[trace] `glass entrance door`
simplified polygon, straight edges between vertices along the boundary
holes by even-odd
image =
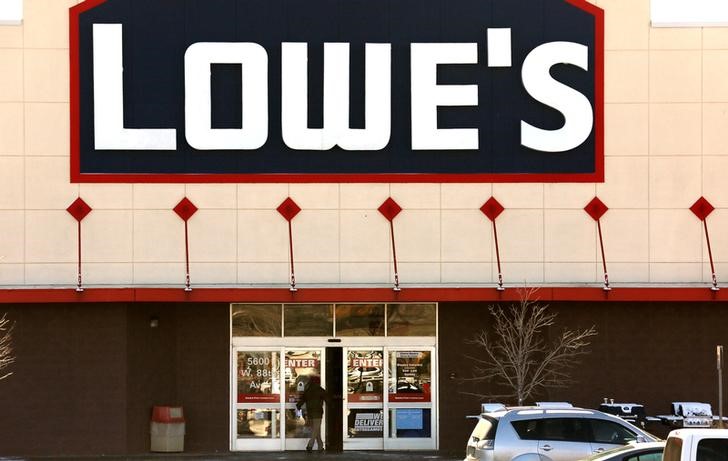
[[[311,436],[311,425],[305,405],[302,409],[301,416],[297,416],[296,405],[306,386],[315,376],[325,383],[325,363],[322,348],[298,348],[285,350],[285,385],[286,389],[285,396],[285,450],[304,450]],[[321,426],[325,427],[326,411]],[[322,431],[322,438],[325,443],[325,431]]]
[[[285,450],[304,450],[311,434],[305,407],[300,417],[296,410],[296,404],[305,387],[313,376],[324,377],[323,348],[298,348],[294,349],[270,348],[241,347],[233,349],[233,369],[235,378],[232,383],[235,400],[233,411],[233,449],[246,451]]]
[[[384,421],[384,352],[382,348],[348,348],[344,350],[345,365],[343,369],[345,373],[344,380],[346,391],[344,398],[344,416],[343,420],[345,424],[343,439],[344,449],[383,449]]]
[[[233,408],[233,450],[283,450],[281,407],[281,364],[279,348],[236,348],[233,352],[233,394],[236,402]]]
[[[296,402],[310,379],[317,375],[332,398],[325,409],[322,436],[330,450],[350,449],[437,449],[437,306],[433,303],[251,304],[233,303],[231,307],[231,373],[230,448],[235,451],[261,451],[304,450],[311,433],[305,411],[300,416],[296,411]]]
[[[344,450],[419,449],[436,449],[436,379],[433,379],[435,352],[433,347],[345,347],[336,363],[341,363],[341,369],[336,366],[330,371],[343,377],[343,388],[342,422],[336,424],[342,437]],[[239,347],[233,349],[233,393],[235,400],[233,410],[233,449],[249,451],[270,450],[304,450],[311,435],[305,408],[300,417],[296,411],[296,404],[309,381],[315,376],[326,382],[325,347],[272,348],[260,347]],[[330,409],[326,408],[322,427],[326,427],[325,420]],[[324,442],[327,434],[322,430]]]
[[[436,435],[434,429],[436,425],[436,407],[433,401],[433,395],[437,395],[433,378],[434,362],[434,348],[387,348],[387,398],[385,404],[386,413],[384,449],[436,449]]]
[[[367,449],[436,449],[435,418],[433,374],[434,347],[414,348],[397,348],[393,347],[371,348],[351,347],[344,350],[346,393],[344,403],[344,450]]]

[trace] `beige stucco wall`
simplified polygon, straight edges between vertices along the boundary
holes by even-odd
[[[76,222],[64,209],[79,195],[95,209],[83,222],[84,285],[184,284],[184,237],[182,221],[170,210],[187,195],[201,210],[189,221],[192,284],[267,285],[288,283],[288,237],[286,223],[274,209],[289,195],[304,209],[293,221],[297,283],[336,286],[391,283],[393,276],[388,222],[375,210],[390,194],[405,210],[395,221],[400,278],[403,285],[433,285],[493,284],[497,276],[490,224],[477,209],[493,194],[507,209],[497,221],[505,283],[600,284],[602,276],[596,225],[582,209],[596,194],[611,208],[602,221],[610,280],[615,284],[706,283],[711,277],[701,223],[687,208],[703,194],[717,209],[708,219],[719,280],[728,281],[728,136],[728,28],[657,29],[649,27],[649,0],[601,0],[594,2],[606,11],[605,81],[606,175],[604,184],[325,184],[127,185],[71,184],[69,178],[68,7],[80,2],[72,0],[26,0],[23,26],[0,26],[0,285],[74,285],[76,281]]]

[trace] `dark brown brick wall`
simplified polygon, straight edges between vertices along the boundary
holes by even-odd
[[[127,372],[126,349],[126,311],[123,305],[105,305],[85,306],[57,305],[6,305],[1,307],[15,323],[13,339],[17,361],[12,367],[13,375],[0,382],[0,454],[120,453],[126,450],[126,421],[124,417],[127,400],[125,385]]]
[[[227,452],[229,448],[230,357],[229,322],[229,304],[219,305],[188,304],[180,307],[177,313],[178,317],[178,399],[186,405],[186,415],[188,419],[186,449],[195,452]]]
[[[127,440],[127,452],[133,453],[148,452],[150,443],[149,420],[152,405],[184,406],[186,421],[185,451],[198,452],[225,452],[229,450],[229,304],[134,304],[128,308],[129,342],[127,354],[129,361],[127,380],[127,397],[129,404],[126,409],[128,433]],[[152,315],[159,320],[158,328],[150,328],[149,323]]]
[[[176,347],[176,310],[173,305],[161,304],[157,305],[135,304],[128,307],[127,321],[129,341],[125,352],[128,360],[128,371],[125,381],[128,404],[124,413],[127,420],[127,451],[133,453],[149,451],[149,427],[150,412],[153,405],[168,405],[173,406],[182,405],[177,396],[176,379],[176,366],[178,358]],[[159,327],[150,329],[150,319],[153,315],[159,319]]]
[[[12,367],[13,375],[0,383],[0,455],[119,454],[148,452],[149,448],[149,419],[153,405],[183,405],[187,419],[186,450],[201,452],[228,451],[229,351],[229,304],[109,304],[45,305],[22,304],[1,307],[16,324],[13,336],[17,361]],[[150,328],[150,316],[159,318],[159,328]]]
[[[108,304],[26,304],[1,306],[16,323],[14,338],[17,359],[12,377],[0,382],[0,455],[114,454],[141,453],[149,450],[149,417],[153,404],[184,405],[187,421],[186,451],[201,453],[222,452],[229,450],[229,312],[228,304],[112,303]],[[583,328],[595,324],[600,332],[583,364],[572,372],[578,383],[567,389],[555,390],[537,398],[570,401],[579,406],[596,407],[603,397],[646,404],[648,414],[667,413],[672,400],[706,401],[716,406],[715,344],[728,345],[728,305],[724,303],[553,303],[551,308],[558,313],[556,328]],[[486,303],[441,303],[439,314],[440,444],[443,450],[461,453],[473,423],[464,416],[477,413],[480,400],[465,393],[482,388],[459,380],[471,374],[472,363],[466,357],[475,351],[463,341],[490,324]],[[159,319],[159,328],[150,328],[149,321],[153,315]]]
[[[574,373],[579,385],[553,394],[557,398],[571,396],[578,405],[598,404],[602,397],[611,397],[618,401],[635,401],[644,403],[649,414],[664,414],[669,412],[671,401],[698,401],[711,403],[717,412],[717,392],[716,345],[728,345],[728,303],[661,303],[639,304],[617,303],[603,306],[596,305],[562,304],[556,306],[562,325],[585,325],[590,322],[599,326],[599,336],[595,339],[591,353]]]
[[[711,403],[717,414],[717,378],[715,350],[717,344],[728,345],[728,303],[552,303],[550,309],[558,313],[553,331],[563,328],[585,328],[596,324],[599,333],[592,343],[591,352],[571,374],[577,382],[568,388],[555,390],[537,398],[558,401],[568,401],[583,407],[596,408],[605,396],[616,401],[642,403],[650,415],[669,413],[671,401],[698,401]],[[442,450],[461,452],[474,422],[464,419],[465,414],[477,414],[480,400],[464,393],[482,390],[485,386],[448,379],[453,371],[459,379],[471,376],[472,364],[465,356],[475,351],[463,341],[489,325],[487,303],[441,303],[439,312],[440,402],[440,440]],[[664,434],[665,429],[658,426],[653,431]]]

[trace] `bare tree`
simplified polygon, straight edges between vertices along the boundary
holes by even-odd
[[[587,347],[590,343],[590,339],[597,334],[595,327],[579,330],[564,330],[549,343],[544,337],[547,329],[554,325],[557,314],[547,312],[548,305],[540,304],[533,299],[538,288],[519,289],[520,302],[507,308],[497,305],[488,306],[493,319],[492,334],[483,329],[473,338],[467,342],[475,345],[482,354],[476,357],[468,356],[476,364],[473,371],[474,377],[462,380],[488,383],[508,391],[502,394],[466,392],[484,399],[498,399],[515,398],[520,406],[534,393],[550,388],[564,388],[573,382],[569,373],[570,369],[579,363],[582,356],[588,353]]]
[[[15,361],[12,344],[12,331],[14,327],[14,323],[7,319],[4,313],[1,319],[0,317],[0,374]],[[3,375],[0,375],[0,381],[12,375],[12,372],[7,372]]]

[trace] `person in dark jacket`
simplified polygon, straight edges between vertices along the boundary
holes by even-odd
[[[318,450],[323,452],[324,448],[321,436],[321,423],[323,415],[323,411],[324,401],[328,404],[329,396],[325,389],[320,384],[320,376],[312,376],[304,391],[296,405],[299,411],[305,403],[308,421],[311,426],[311,437],[307,445],[306,450],[311,452],[315,441],[318,445]]]

